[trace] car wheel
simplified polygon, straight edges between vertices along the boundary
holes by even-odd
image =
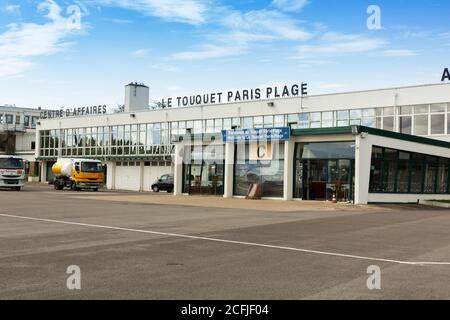
[[[94,188],[93,190],[94,192],[98,192],[100,190],[98,188]]]
[[[173,189],[169,189],[168,188],[167,193],[173,193]]]
[[[152,188],[153,192],[154,192],[158,193],[159,191],[159,190],[158,186],[153,186]]]
[[[15,191],[21,191],[21,187],[17,187],[16,186]]]

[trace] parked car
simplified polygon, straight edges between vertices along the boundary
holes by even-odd
[[[174,179],[173,175],[169,174],[166,174],[157,179],[153,185],[152,183],[151,190],[152,188],[153,192],[166,191],[169,193],[172,193],[174,189]]]

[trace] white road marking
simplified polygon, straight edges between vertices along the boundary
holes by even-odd
[[[66,221],[40,218],[36,218],[23,216],[4,214],[0,214],[1,217],[14,218],[19,219],[62,224],[79,226],[112,230],[133,232],[157,235],[191,239],[208,241],[242,245],[259,247],[283,250],[331,256],[355,259],[382,262],[386,262],[404,265],[413,265],[430,266],[443,265],[450,266],[450,262],[419,262],[395,260],[391,259],[378,258],[354,255],[331,252],[322,251],[298,248],[272,245],[248,242],[230,240],[197,236],[171,233],[160,232],[147,230],[127,228],[111,226],[91,224]]]

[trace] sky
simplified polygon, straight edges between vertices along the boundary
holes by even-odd
[[[320,0],[242,0],[238,1],[218,0],[0,0],[0,104],[54,109],[101,105],[113,107],[124,103],[124,85],[131,82],[140,82],[150,86],[150,98],[156,102],[163,98],[277,85],[290,85],[303,82],[308,83],[308,94],[317,94],[434,83],[440,83],[443,69],[450,66],[450,0],[348,0],[342,1]]]

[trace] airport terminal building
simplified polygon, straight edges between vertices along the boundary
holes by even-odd
[[[386,202],[410,203],[423,199],[450,199],[450,83],[321,95],[308,95],[306,84],[272,88],[266,88],[174,98],[163,101],[163,108],[148,109],[149,88],[142,84],[132,83],[125,87],[125,112],[105,114],[103,106],[64,112],[38,121],[36,155],[41,164],[41,181],[48,181],[51,177],[51,167],[58,157],[92,158],[102,160],[107,170],[107,189],[149,191],[157,178],[169,173],[174,175],[174,194],[196,194],[229,197],[245,197],[256,184],[262,197],[286,200],[330,200],[347,201],[359,204]]]

